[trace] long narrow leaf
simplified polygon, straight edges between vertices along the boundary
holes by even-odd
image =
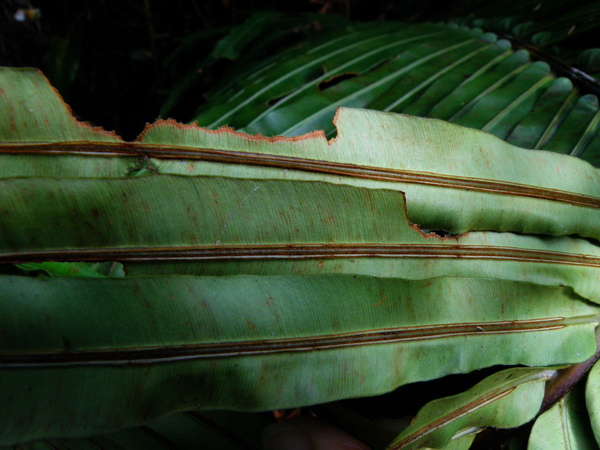
[[[140,424],[169,413],[201,407],[206,409],[263,410],[302,406],[351,397],[374,395],[392,390],[400,385],[498,364],[550,365],[583,361],[596,352],[595,330],[600,309],[578,298],[569,289],[495,280],[450,277],[419,281],[341,275],[306,277],[168,277],[104,279],[1,277],[0,326],[0,443],[4,445],[43,438],[84,436],[105,433]]]
[[[600,171],[576,159],[544,152],[525,152],[486,134],[440,122],[398,115],[341,108],[337,116],[338,137],[330,142],[317,133],[293,139],[252,137],[225,129],[216,132],[163,120],[149,127],[136,143],[102,142],[106,135],[99,132],[87,137],[85,142],[74,141],[83,127],[74,121],[64,106],[57,108],[51,126],[43,126],[48,114],[29,107],[30,98],[59,100],[37,72],[27,72],[27,83],[36,79],[37,95],[14,88],[14,94],[5,97],[6,106],[1,109],[3,115],[0,152],[5,163],[0,166],[1,177],[45,176],[60,177],[125,177],[134,170],[146,167],[152,172],[192,175],[219,175],[250,178],[280,178],[302,180],[318,180],[360,186],[395,189],[406,192],[409,220],[428,229],[440,229],[458,233],[475,230],[489,230],[556,235],[577,234],[586,237],[600,238],[597,225],[600,218]],[[3,78],[15,82],[23,72],[2,70]],[[28,124],[27,120],[40,125],[45,130],[41,134]],[[15,117],[20,118],[14,132],[11,127]],[[76,130],[63,136],[62,127]]]
[[[25,264],[34,261],[124,261],[129,275],[167,274],[172,273],[212,275],[249,274],[264,275],[346,273],[419,279],[450,275],[497,278],[558,286],[571,286],[580,295],[600,304],[600,246],[585,240],[566,237],[544,238],[506,233],[479,232],[443,239],[434,234],[425,234],[407,220],[403,195],[397,191],[364,189],[321,183],[206,177],[152,176],[132,179],[47,179],[41,178],[0,180],[0,215],[3,219],[3,232],[0,236],[0,262]],[[55,262],[53,269],[62,268]]]
[[[596,362],[596,363],[589,373],[586,385],[585,400],[592,428],[597,443],[600,447],[600,363]]]
[[[388,445],[389,449],[431,448],[445,448],[455,434],[465,428],[476,427],[514,428],[533,419],[541,406],[545,384],[557,371],[549,369],[529,369],[517,368],[499,372],[485,379],[464,393],[430,402],[421,409],[409,427]]]
[[[332,77],[339,73],[350,72],[363,72],[393,57],[400,51],[426,39],[436,37],[449,36],[447,27],[431,26],[423,26],[421,35],[416,35],[410,28],[402,24],[382,24],[378,27],[373,27],[353,33],[345,33],[336,40],[331,40],[326,45],[308,49],[296,58],[288,57],[282,65],[280,61],[267,72],[262,73],[260,80],[253,79],[249,85],[243,77],[243,84],[237,92],[227,92],[227,94],[211,100],[216,103],[209,109],[203,111],[199,123],[210,128],[230,124],[234,126],[248,122],[255,122],[270,111],[269,105],[284,97],[281,105],[295,98],[305,90],[303,86],[313,86]],[[248,114],[247,110],[254,111],[253,115]]]
[[[567,78],[561,78],[556,80],[540,98],[530,113],[520,124],[516,126],[508,137],[507,142],[520,147],[540,149],[545,147],[548,138],[554,134],[564,117],[565,111],[567,111],[573,106],[573,102],[576,98],[576,93],[573,89],[572,83]],[[548,116],[547,110],[556,110],[555,116]]]
[[[550,409],[537,418],[530,435],[528,447],[529,450],[546,450],[563,449],[567,450],[584,449],[594,449],[598,447],[591,429],[585,403],[584,385],[577,385],[574,390],[564,397]]]

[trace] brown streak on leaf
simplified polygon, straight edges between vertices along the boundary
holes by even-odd
[[[549,331],[561,329],[566,326],[562,317],[486,322],[434,324],[418,326],[365,330],[355,332],[305,337],[232,342],[201,343],[197,344],[119,349],[95,349],[75,350],[69,353],[59,352],[3,354],[0,360],[0,367],[7,369],[27,367],[76,366],[91,364],[121,365],[126,364],[148,364],[175,361],[201,359],[313,351],[373,345],[468,336]],[[482,332],[483,326],[486,331]]]
[[[142,156],[169,159],[187,159],[232,164],[253,165],[291,170],[295,170],[392,182],[411,183],[454,189],[469,190],[487,193],[519,196],[559,202],[592,208],[600,208],[600,198],[554,189],[497,180],[463,177],[449,175],[384,168],[276,155],[270,155],[226,150],[141,144],[137,143],[105,143],[67,142],[69,143],[33,144],[28,143],[20,144],[0,145],[0,153],[78,154],[100,156]],[[257,137],[235,132],[230,131],[210,131],[214,133],[227,132],[242,136],[249,140],[256,139],[269,141],[309,139],[320,136],[319,132],[292,138],[282,137]],[[186,127],[190,125],[180,125]]]
[[[388,449],[400,449],[443,427],[444,426],[449,423],[508,395],[514,391],[517,387],[512,387],[506,390],[496,390],[486,395],[479,397],[474,401],[464,406],[416,431],[416,432],[390,447]]]
[[[265,142],[273,143],[276,142],[295,142],[313,139],[326,139],[325,135],[323,130],[317,130],[303,135],[291,137],[281,136],[274,136],[270,137],[261,135],[252,135],[237,131],[231,127],[225,126],[220,127],[216,130],[201,127],[194,123],[190,124],[184,124],[172,119],[158,119],[154,124],[147,124],[145,128],[136,139],[133,143],[140,143],[149,131],[156,127],[167,126],[183,130],[197,130],[205,133],[214,135],[227,134],[250,141]]]

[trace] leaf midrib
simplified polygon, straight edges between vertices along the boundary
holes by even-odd
[[[0,154],[21,154],[25,153],[51,155],[59,154],[112,157],[116,156],[145,157],[164,159],[184,159],[231,164],[257,165],[272,168],[321,173],[332,175],[405,183],[411,183],[457,189],[542,199],[597,209],[600,209],[600,198],[561,190],[499,180],[441,174],[419,171],[412,171],[345,163],[277,155],[214,149],[202,149],[180,146],[166,146],[131,143],[117,143],[113,144],[82,142],[70,142],[66,143],[16,143],[0,145]]]
[[[394,244],[367,243],[363,244],[280,244],[181,246],[92,248],[45,250],[10,252],[0,252],[0,263],[16,264],[35,261],[93,261],[100,260],[145,261],[212,260],[297,259],[370,258],[444,258],[521,261],[594,267],[600,267],[600,258],[595,256],[553,251],[526,249],[522,248],[468,245],[420,244]]]
[[[124,347],[91,349],[80,351],[5,353],[1,357],[0,368],[5,369],[29,367],[43,367],[97,365],[147,364],[213,358],[220,358],[324,350],[357,347],[366,345],[389,344],[403,342],[450,338],[455,337],[550,331],[562,329],[570,325],[579,325],[599,320],[596,316],[566,318],[559,317],[483,322],[473,322],[386,328],[335,334],[289,338],[205,343],[199,344],[170,345],[129,348]]]

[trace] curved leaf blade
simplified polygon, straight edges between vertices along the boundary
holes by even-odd
[[[389,449],[402,449],[429,447],[438,448],[445,448],[456,433],[465,428],[477,427],[514,428],[533,419],[541,407],[546,382],[557,372],[551,369],[531,369],[517,368],[502,371],[488,377],[464,393],[430,402],[421,409],[411,424],[388,445]]]
[[[586,240],[563,237],[555,238],[484,232],[444,238],[424,233],[407,220],[403,195],[395,191],[366,189],[322,183],[206,177],[160,176],[125,179],[18,179],[0,180],[0,214],[3,218],[4,231],[0,238],[0,262],[25,264],[34,261],[125,261],[128,275],[171,274],[221,275],[246,274],[266,275],[348,273],[397,278],[422,279],[449,275],[497,278],[559,286],[572,286],[576,293],[600,304],[600,247]],[[41,262],[32,267],[41,269],[64,270],[63,263]],[[39,228],[40,219],[47,225]]]
[[[248,169],[245,175],[252,178],[278,178],[326,181],[360,186],[396,189],[406,193],[408,213],[411,221],[429,229],[441,229],[458,233],[475,230],[516,231],[526,233],[558,235],[573,234],[592,237],[598,234],[598,224],[599,172],[586,163],[545,152],[525,152],[509,145],[486,133],[482,133],[441,122],[385,113],[340,108],[336,121],[339,137],[329,142],[316,135],[307,135],[296,140],[275,139],[267,140],[226,131],[216,132],[204,131],[190,127],[179,129],[168,123],[162,123],[148,129],[142,138],[141,143],[154,144],[169,140],[183,146],[197,146],[203,139],[205,148],[227,149],[235,145],[245,158],[244,163],[263,166]],[[195,169],[166,161],[159,166],[159,171],[170,172],[238,176],[237,168],[229,164],[218,166],[198,163]],[[507,161],[511,161],[510,170],[498,171]],[[559,227],[550,217],[563,217]],[[580,208],[573,203],[582,201],[587,206]],[[578,192],[573,200],[565,196]],[[577,220],[579,224],[567,224],[569,220]],[[540,204],[534,198],[545,199]],[[550,177],[555,172],[560,178]]]
[[[60,127],[73,127],[74,119],[65,114],[63,105],[55,136],[48,138],[24,127],[22,138],[32,143],[15,142],[9,130],[3,130],[0,156],[11,164],[1,164],[2,177],[46,176],[59,177],[123,177],[137,169],[184,175],[214,175],[250,178],[280,178],[302,180],[317,180],[375,188],[390,188],[406,192],[410,220],[428,229],[440,229],[457,233],[475,230],[490,230],[555,235],[576,234],[599,239],[597,224],[600,217],[600,172],[580,161],[546,153],[524,152],[489,135],[439,122],[397,115],[340,108],[336,121],[339,137],[330,141],[315,133],[294,139],[252,137],[225,129],[218,132],[162,121],[148,128],[135,143],[102,142],[97,139],[83,142],[61,141]],[[27,72],[29,77],[35,79],[43,98],[57,96],[36,72]],[[2,71],[0,74],[13,81],[19,78],[21,72]],[[8,124],[15,113],[4,109]],[[21,94],[17,90],[12,104],[16,107]],[[496,170],[511,160],[511,165],[502,171]],[[25,116],[30,113],[23,109],[17,116]],[[43,122],[43,115],[34,117],[38,123]]]
[[[516,126],[506,140],[513,145],[525,148],[539,149],[544,148],[550,135],[551,136],[555,133],[564,117],[565,112],[569,110],[576,99],[576,93],[573,89],[572,82],[565,78],[560,78],[555,80],[546,92],[541,96],[539,101],[535,104],[530,113],[520,124]],[[546,113],[549,110],[557,111],[554,116],[550,116]]]
[[[592,369],[590,370],[586,384],[585,399],[594,436],[598,445],[600,445],[600,363],[596,362]]]
[[[269,410],[320,403],[342,398],[381,394],[403,384],[498,364],[545,365],[583,361],[596,351],[595,329],[600,309],[581,300],[568,289],[494,280],[450,277],[419,281],[351,276],[289,277],[161,277],[110,279],[36,278],[5,276],[0,279],[4,300],[0,305],[0,419],[3,445],[42,438],[82,436],[109,432],[137,425],[172,412],[193,409]]]
[[[576,143],[581,139],[589,125],[594,119],[600,109],[598,105],[598,100],[595,96],[589,95],[581,96],[564,120],[563,125],[550,140],[547,145],[552,147],[554,151],[562,153],[570,153],[576,150],[579,155],[579,150],[573,147],[572,142]],[[599,127],[595,123],[594,135],[597,131]]]
[[[425,39],[448,37],[448,28],[434,25],[425,25],[419,28],[423,32],[416,35],[408,25],[399,23],[383,23],[361,25],[356,31],[345,32],[323,44],[320,38],[302,49],[299,55],[295,56],[288,54],[283,65],[280,59],[267,70],[261,69],[259,78],[247,79],[248,74],[240,73],[239,83],[225,94],[211,100],[211,108],[203,108],[202,112],[197,118],[198,123],[209,128],[227,125],[239,127],[247,123],[260,123],[262,118],[274,109],[277,109],[320,83],[338,74],[348,72],[368,73],[370,69],[396,56],[400,52]],[[279,131],[270,129],[271,133]]]
[[[528,450],[549,449],[593,449],[598,447],[591,429],[585,405],[584,385],[578,385],[551,408],[539,416],[536,420],[529,437]]]

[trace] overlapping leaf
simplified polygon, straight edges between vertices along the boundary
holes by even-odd
[[[586,237],[599,238],[597,224],[600,218],[600,176],[598,170],[576,159],[549,153],[524,152],[487,134],[444,123],[405,116],[350,109],[340,109],[336,122],[338,137],[330,142],[318,133],[295,139],[254,137],[225,130],[219,132],[163,121],[149,127],[135,143],[126,143],[76,122],[37,73],[25,72],[26,87],[36,84],[36,96],[29,90],[24,97],[19,90],[4,95],[2,139],[7,143],[1,145],[3,177],[43,176],[58,177],[122,177],[145,168],[148,172],[187,175],[213,175],[266,179],[318,180],[366,187],[396,189],[406,193],[409,219],[427,229],[439,229],[457,233],[475,230],[491,230],[554,235],[577,234]],[[33,112],[32,123],[48,124],[40,135],[24,122]],[[3,70],[3,77],[17,84],[22,72]],[[51,114],[35,106],[44,99],[56,103]]]
[[[161,122],[147,129],[140,139],[140,145],[154,145],[168,140],[182,147],[182,152],[173,152],[173,156],[209,160],[224,164],[198,164],[186,166],[179,162],[161,161],[155,166],[159,172],[167,173],[241,176],[239,168],[230,163],[239,163],[255,166],[243,171],[245,177],[317,180],[374,188],[398,189],[406,194],[409,219],[427,229],[441,229],[457,233],[476,230],[492,230],[555,235],[574,234],[593,237],[598,233],[598,170],[581,161],[547,152],[524,152],[490,135],[445,123],[406,116],[351,109],[340,109],[335,121],[339,136],[330,142],[317,135],[308,135],[292,140],[281,139],[265,140],[223,130],[214,133],[191,126],[177,128],[173,123]],[[184,148],[199,148],[198,154],[190,150],[183,155]],[[215,149],[213,155],[201,149]],[[237,149],[235,154],[225,152],[233,148]]]
[[[4,445],[37,438],[72,437],[104,433],[147,422],[168,413],[196,408],[251,410],[275,409],[327,402],[340,398],[380,394],[403,384],[498,364],[547,365],[582,361],[596,351],[595,329],[600,309],[574,295],[568,288],[554,288],[499,280],[451,277],[417,281],[342,275],[326,276],[145,277],[108,279],[2,277],[3,297],[0,307],[2,362],[0,368],[1,441]]]
[[[585,404],[585,398],[584,385],[578,385],[574,390],[564,397],[550,409],[542,414],[535,422],[529,440],[528,449],[534,450],[543,449],[595,449],[598,445],[592,433]]]
[[[186,96],[190,97],[190,90],[200,81],[202,73],[206,73],[220,59],[234,60],[228,71],[220,76],[220,83],[225,86],[232,74],[246,74],[255,77],[259,67],[254,66],[249,73],[246,66],[253,61],[261,61],[262,65],[267,63],[260,60],[266,54],[277,53],[278,61],[285,59],[287,53],[293,52],[296,47],[303,46],[307,36],[319,35],[319,41],[327,42],[333,33],[340,34],[353,29],[355,26],[340,16],[317,14],[288,14],[270,11],[260,11],[253,14],[245,21],[238,26],[230,28],[225,27],[205,29],[185,37],[179,46],[164,62],[165,69],[176,74],[185,73],[192,63],[194,68],[175,82],[169,90],[168,96],[160,112],[160,117],[169,117],[173,107],[181,103]],[[208,58],[199,62],[196,56],[206,50],[207,40],[222,35]]]
[[[545,384],[557,371],[549,369],[529,369],[517,368],[499,372],[487,378],[462,394],[433,401],[423,407],[409,426],[387,446],[391,449],[430,448],[446,448],[455,434],[466,429],[475,429],[492,426],[496,428],[514,428],[528,422],[535,417],[541,405],[544,394]]]
[[[124,261],[129,275],[167,274],[171,273],[211,275],[249,274],[266,275],[343,273],[422,279],[450,275],[497,278],[557,286],[565,284],[587,299],[600,303],[600,248],[591,242],[569,237],[544,238],[506,233],[479,232],[443,239],[434,234],[425,235],[407,220],[403,195],[397,191],[360,189],[350,186],[276,180],[246,180],[235,178],[160,176],[124,179],[78,179],[18,178],[0,180],[0,215],[3,219],[3,232],[0,238],[0,262],[24,264],[31,261]],[[47,225],[40,229],[40,220]]]
[[[589,373],[588,379],[586,384],[585,401],[592,429],[597,442],[600,443],[600,363],[597,362]]]

